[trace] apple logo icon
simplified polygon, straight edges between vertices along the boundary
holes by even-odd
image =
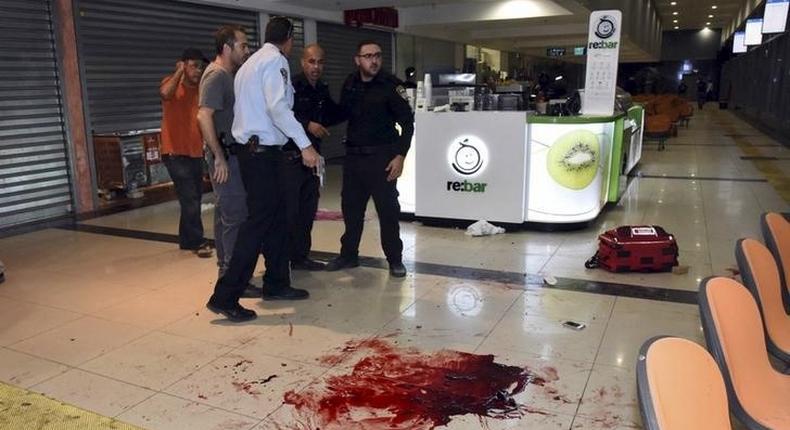
[[[459,173],[465,175],[471,175],[477,172],[482,168],[483,162],[480,152],[476,147],[469,143],[469,139],[467,138],[462,141],[457,142],[459,146],[455,153],[454,160],[452,167]]]

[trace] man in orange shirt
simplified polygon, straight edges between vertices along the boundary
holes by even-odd
[[[164,162],[170,176],[174,183],[180,206],[179,239],[180,248],[193,251],[200,257],[209,258],[214,254],[205,239],[201,216],[202,181],[203,173],[203,142],[197,121],[199,82],[207,60],[199,50],[192,48],[185,50],[181,58],[177,63],[175,72],[162,80],[160,86],[160,96],[162,100],[161,149]]]

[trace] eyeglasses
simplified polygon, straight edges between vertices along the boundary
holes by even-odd
[[[359,54],[358,57],[363,58],[366,60],[381,59],[382,57],[382,52],[377,52],[375,53]]]

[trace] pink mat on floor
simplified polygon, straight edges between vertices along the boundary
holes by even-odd
[[[315,219],[321,221],[325,220],[336,221],[343,221],[343,216],[341,211],[332,211],[324,209],[319,209],[316,214]]]

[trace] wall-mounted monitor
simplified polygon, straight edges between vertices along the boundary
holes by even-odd
[[[754,19],[748,19],[746,23],[745,34],[745,43],[747,46],[754,45],[760,45],[762,42],[762,29],[763,19],[756,18]]]
[[[762,27],[762,33],[780,33],[785,31],[788,14],[788,10],[790,9],[790,0],[767,0],[765,7],[765,10]]]
[[[734,33],[733,38],[733,48],[732,53],[743,53],[747,52],[747,47],[745,43],[745,32],[742,31]]]

